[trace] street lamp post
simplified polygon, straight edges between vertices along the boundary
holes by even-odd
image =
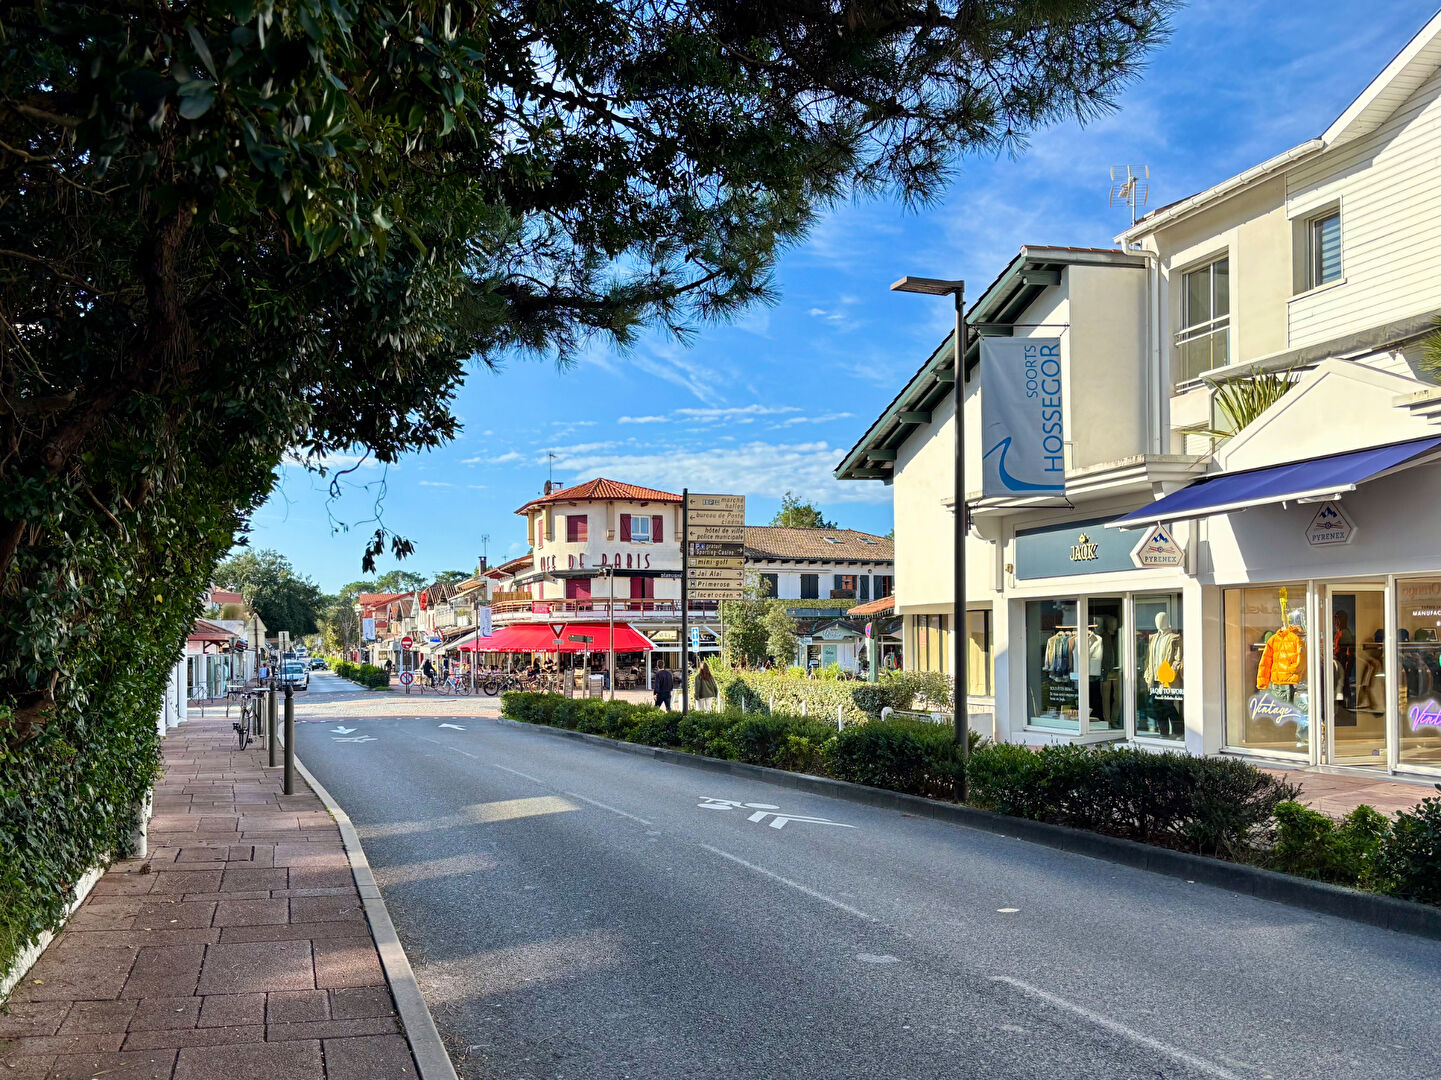
[[[969,750],[968,650],[965,638],[968,631],[968,615],[966,593],[966,537],[968,530],[968,513],[965,488],[964,362],[966,329],[964,315],[964,281],[905,276],[890,287],[894,291],[927,295],[952,297],[955,311],[953,394],[955,418],[954,463],[953,583],[954,701],[954,736],[964,763],[968,766]],[[968,779],[964,768],[956,785],[956,795],[962,802],[968,798]]]

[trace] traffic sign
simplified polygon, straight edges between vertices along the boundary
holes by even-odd
[[[405,686],[410,686],[414,681],[414,674],[409,671],[402,671],[399,677],[399,682]]]
[[[700,645],[700,630],[697,626],[690,629],[690,642],[692,651],[699,651]]]
[[[707,540],[690,542],[689,552],[692,557],[731,557],[744,558],[744,544],[737,542],[716,542]]]
[[[686,531],[688,541],[697,542],[725,542],[743,544],[745,537],[744,524],[726,525],[702,524],[689,524]]]
[[[439,635],[433,635],[428,638],[430,644],[439,644],[443,642],[443,638]]]
[[[588,644],[594,642],[594,635],[576,634],[568,635],[568,640],[575,643]]]
[[[562,637],[564,631],[565,625],[564,623],[551,623],[550,628],[552,629],[554,637],[558,640]]]
[[[688,565],[692,568],[706,568],[744,570],[744,558],[738,557],[691,556]]]
[[[401,649],[407,651],[411,650],[414,644],[414,639],[409,635],[405,635],[401,640]]]
[[[687,596],[699,601],[732,600],[743,598],[744,588],[745,497],[740,495],[687,493],[685,502],[686,542],[684,556]]]

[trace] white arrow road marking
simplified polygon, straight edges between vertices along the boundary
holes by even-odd
[[[759,810],[749,816],[748,820],[752,822],[761,822],[767,817],[771,817],[770,828],[781,829],[789,822],[800,822],[827,825],[848,828],[855,828],[855,826],[816,817],[781,814],[763,810]]]
[[[367,735],[360,735],[346,738],[334,738],[333,741],[347,743],[363,743],[373,741],[378,741],[375,737]]]
[[[338,725],[338,726],[330,730],[333,732],[342,735],[348,735],[355,731],[356,729]]]
[[[461,731],[467,730],[462,726],[449,723],[442,723],[438,725],[441,728],[448,728]]]

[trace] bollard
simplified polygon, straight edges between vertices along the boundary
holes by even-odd
[[[278,715],[276,690],[272,684],[266,695],[267,726],[270,736],[268,741],[269,767],[273,768],[278,766],[278,734],[277,725]]]
[[[284,692],[284,795],[294,795],[295,754],[293,686],[287,683]]]
[[[843,706],[837,705],[837,725],[838,731],[843,730],[844,725],[843,722]]]

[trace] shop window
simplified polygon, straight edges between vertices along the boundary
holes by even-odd
[[[913,662],[907,666],[912,670],[943,672],[948,670],[948,647],[947,618],[943,615],[920,615],[914,617],[914,649]]]
[[[1075,600],[1047,600],[1026,602],[1026,646],[1028,713],[1031,726],[1067,732],[1079,732],[1079,682],[1081,668],[1087,666],[1082,656],[1083,647],[1077,620],[1078,605]]]
[[[991,626],[991,611],[987,609],[973,610],[967,612],[968,660],[968,691],[970,696],[990,697],[993,693],[993,660]]]
[[[1088,602],[1088,630],[1085,649],[1087,654],[1089,732],[1106,731],[1123,732],[1125,727],[1124,682],[1121,667],[1124,624],[1124,603],[1121,597],[1091,597]]]
[[[819,574],[800,574],[800,599],[817,599],[819,595]]]
[[[1151,595],[1134,598],[1136,663],[1136,714],[1135,731],[1137,736],[1175,740],[1184,739],[1183,607],[1181,593]]]
[[[1226,590],[1224,600],[1225,628],[1225,696],[1227,745],[1233,748],[1288,753],[1309,753],[1310,696],[1304,583],[1285,586]]]
[[[1398,581],[1397,586],[1397,648],[1401,669],[1396,678],[1399,728],[1398,751],[1401,765],[1441,766],[1441,577]]]

